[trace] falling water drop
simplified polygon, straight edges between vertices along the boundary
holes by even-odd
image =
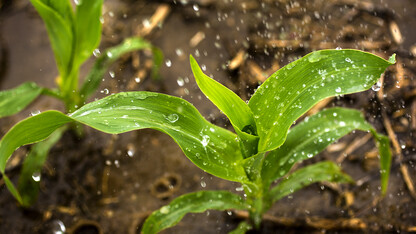
[[[37,182],[39,182],[41,178],[41,176],[40,172],[34,172],[32,175],[32,179]]]
[[[109,71],[109,74],[112,79],[113,77],[114,79],[115,75],[114,71]]]
[[[194,4],[193,7],[194,11],[198,12],[199,10],[199,6],[196,4]]]
[[[98,49],[94,49],[93,54],[95,57],[99,57],[101,55],[101,51],[97,48]]]
[[[66,232],[66,228],[63,222],[59,220],[56,220],[51,223],[51,225],[52,233],[55,234],[64,234]]]
[[[165,63],[167,67],[171,67],[172,65],[172,64],[171,60],[167,59],[165,62]]]
[[[381,89],[381,82],[380,81],[376,81],[378,82],[376,83],[372,86],[372,90],[377,92],[378,91]]]
[[[135,80],[136,83],[140,83],[141,79],[138,77],[136,77]]]

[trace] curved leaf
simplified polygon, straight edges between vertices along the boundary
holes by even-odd
[[[190,59],[191,67],[197,83],[202,92],[228,117],[237,134],[241,139],[241,143],[240,145],[243,150],[244,156],[246,158],[256,154],[259,137],[255,136],[257,135],[256,125],[253,116],[253,114],[247,104],[238,96],[233,92],[218,82],[204,74],[196,61],[191,54]]]
[[[170,204],[152,213],[146,220],[140,233],[152,234],[150,233],[156,233],[162,230],[173,226],[179,222],[187,213],[200,213],[210,209],[218,210],[235,209],[244,210],[248,208],[243,199],[238,195],[225,191],[199,191],[199,192],[187,194],[174,199]]]
[[[323,99],[332,96],[352,93],[367,90],[376,82],[387,67],[395,62],[394,56],[388,61],[369,53],[356,50],[322,50],[311,53],[296,61],[289,64],[276,72],[261,85],[249,101],[249,106],[253,112],[257,127],[258,134],[260,137],[259,148],[259,152],[269,151],[277,148],[284,143],[289,128],[293,123],[297,119],[314,105]]]
[[[180,98],[162,94],[149,92],[128,92],[113,95],[108,97],[88,104],[73,113],[71,117],[78,121],[101,131],[114,134],[125,132],[138,129],[151,128],[164,132],[172,137],[181,148],[187,157],[195,164],[202,169],[218,177],[229,180],[236,181],[241,181],[246,179],[243,168],[236,163],[242,158],[235,134],[229,131],[214,125],[205,120],[195,108],[191,104]]]
[[[76,37],[75,46],[74,57],[76,67],[80,66],[85,60],[91,56],[94,49],[98,47],[101,37],[101,22],[100,22],[102,3],[103,5],[103,0],[80,0],[76,7],[75,22],[75,39]]]
[[[105,51],[95,62],[93,67],[87,76],[84,82],[80,92],[81,96],[85,99],[89,96],[96,91],[100,84],[103,76],[109,66],[119,58],[126,53],[140,49],[153,48],[151,44],[142,38],[133,37],[125,39],[121,44],[110,48]],[[160,59],[160,55],[157,51],[155,61],[161,63],[157,60]]]
[[[306,119],[291,129],[288,134],[286,140],[282,146],[277,149],[270,152],[267,156],[263,165],[262,172],[262,177],[268,187],[272,182],[288,173],[294,164],[298,162],[314,156],[326,148],[327,146],[354,130],[371,131],[375,137],[376,141],[380,141],[381,135],[378,135],[370,124],[366,122],[360,111],[338,107],[324,110]],[[381,161],[390,161],[391,154],[389,148],[385,148],[379,147],[381,157]],[[382,181],[384,190],[388,179],[383,176]],[[389,171],[390,167],[388,164],[382,166],[382,170]],[[387,144],[388,147],[388,139]]]
[[[36,0],[30,0],[33,5],[36,9],[44,21],[55,57],[60,74],[64,77],[68,75],[70,72],[72,64],[73,40],[74,40],[73,33],[73,14],[71,6],[69,1],[58,1]]]
[[[241,221],[243,222],[240,222],[237,228],[227,234],[244,234],[248,231],[252,229],[253,229],[253,227],[250,223],[246,221]]]
[[[330,182],[345,183],[349,183],[354,182],[347,174],[343,173],[337,165],[329,161],[317,163],[297,170],[286,178],[276,186],[271,189],[270,193],[271,203],[273,203],[286,196],[296,191],[313,183],[326,181]]]
[[[43,89],[32,82],[27,82],[15,88],[9,90],[1,91],[0,94],[0,118],[3,117],[12,115],[21,111],[42,93]]]
[[[88,104],[68,116],[56,111],[47,111],[28,118],[15,125],[0,141],[0,171],[3,175],[9,189],[20,202],[21,198],[11,183],[7,183],[7,179],[4,173],[6,162],[18,147],[44,140],[57,129],[67,123],[75,121],[85,124],[96,129],[107,133],[116,134],[139,129],[150,128],[165,132],[175,140],[189,159],[200,168],[220,178],[241,182],[248,181],[243,168],[238,162],[243,159],[234,133],[214,125],[205,120],[191,104],[179,98],[162,94],[147,92],[129,92],[127,93],[119,93]]]

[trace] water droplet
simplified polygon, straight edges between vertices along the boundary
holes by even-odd
[[[206,182],[205,181],[201,181],[200,183],[201,187],[205,188],[206,186]]]
[[[175,123],[179,118],[180,117],[176,114],[170,114],[164,118],[167,118],[165,119],[172,123]]]
[[[167,59],[165,62],[165,63],[167,67],[171,67],[172,65],[172,64],[171,60]]]
[[[109,94],[109,91],[106,87],[105,89],[100,91],[100,93]]]
[[[183,50],[179,48],[175,49],[175,53],[176,53],[178,57],[179,55],[179,57],[183,55]]]
[[[194,11],[197,11],[195,12],[199,11],[199,6],[196,4],[194,4],[193,7]]]
[[[147,28],[149,28],[151,25],[151,23],[149,19],[144,19],[142,22],[144,27]]]
[[[82,0],[74,0],[74,2],[76,5],[80,5],[82,2]]]
[[[115,75],[114,71],[109,71],[109,74],[112,79],[113,77],[114,79]]]
[[[337,87],[335,90],[335,92],[340,93],[342,91],[341,87]]]
[[[380,90],[381,88],[381,82],[380,81],[376,81],[378,82],[376,83],[372,86],[372,90],[376,92]]]
[[[336,46],[336,50],[341,50],[342,48],[338,46],[337,48]]]
[[[312,153],[308,153],[307,156],[308,158],[312,158],[313,156],[313,154]]]
[[[168,214],[170,210],[169,211],[169,206],[163,206],[160,210],[161,213],[164,214]]]
[[[140,83],[141,79],[138,77],[136,77],[135,80],[136,83]]]
[[[99,57],[101,54],[100,50],[97,48],[98,49],[94,49],[93,54],[95,57]]]
[[[402,146],[401,144],[401,149],[405,149],[406,147],[406,145],[404,143]]]
[[[239,191],[243,191],[245,189],[242,187],[238,187],[234,190]]]
[[[120,164],[118,160],[116,160],[115,159],[114,164],[116,167],[117,168],[121,167],[120,166]]]
[[[202,64],[201,67],[202,70],[205,71],[206,71],[206,65]]]
[[[347,125],[346,124],[344,121],[340,121],[339,124],[342,128],[343,127]]]
[[[108,167],[109,166],[112,164],[110,160],[106,160],[105,163]]]
[[[203,134],[201,143],[205,148],[207,146],[210,140],[210,137],[208,135],[204,135]]]
[[[351,59],[347,57],[346,59],[345,57],[345,61],[349,63],[352,63],[352,60]]]
[[[51,225],[52,233],[55,234],[64,234],[66,232],[66,228],[63,222],[59,220],[56,220],[51,223]]]
[[[178,85],[182,87],[184,84],[185,83],[183,78],[179,77],[177,80]]]
[[[114,57],[113,56],[112,52],[108,51],[107,51],[106,55],[110,58]]]
[[[41,176],[40,172],[34,172],[32,175],[32,179],[37,182],[39,182],[41,178]]]
[[[41,113],[40,110],[33,110],[35,111],[31,111],[31,116],[33,116],[37,115]]]

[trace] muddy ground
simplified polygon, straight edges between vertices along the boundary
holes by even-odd
[[[341,233],[362,232],[391,232],[404,233],[416,231],[416,195],[415,191],[416,171],[415,135],[416,125],[416,45],[416,2],[411,0],[385,0],[369,1],[347,0],[310,0],[306,1],[272,0],[257,1],[251,0],[175,0],[155,1],[107,0],[103,12],[104,25],[101,50],[121,42],[123,38],[136,35],[143,36],[163,51],[165,57],[159,81],[150,77],[151,56],[146,52],[138,52],[126,56],[109,70],[113,77],[108,73],[94,98],[100,98],[119,91],[148,90],[182,97],[194,104],[207,119],[216,124],[231,129],[229,122],[198,90],[189,66],[188,55],[193,54],[210,75],[247,100],[259,83],[280,67],[314,50],[337,47],[362,49],[387,58],[393,53],[397,54],[397,64],[389,68],[384,77],[384,87],[378,91],[371,90],[361,93],[330,99],[313,109],[335,106],[347,106],[363,111],[366,117],[379,131],[389,135],[394,156],[387,195],[380,199],[378,159],[374,143],[362,132],[353,132],[316,157],[303,163],[308,164],[325,159],[334,160],[357,181],[355,185],[314,184],[277,202],[265,217],[260,233],[294,233],[317,232]],[[83,139],[68,131],[52,150],[41,176],[41,190],[37,203],[29,209],[21,209],[0,180],[0,233],[57,233],[61,230],[77,233],[137,233],[142,219],[150,212],[161,207],[179,195],[199,190],[237,190],[238,184],[218,179],[204,172],[192,164],[169,136],[152,130],[143,130],[117,135],[108,135],[87,128]],[[35,81],[40,85],[52,88],[57,72],[43,23],[28,1],[1,0],[0,6],[0,89],[8,89],[26,81]],[[234,229],[245,214],[210,211],[202,214],[187,215],[177,226],[163,233],[225,233]],[[63,110],[63,106],[51,98],[41,97],[18,115],[0,120],[0,134],[4,135],[13,124],[29,116],[32,111]],[[22,159],[30,148],[22,147],[15,154],[6,171],[13,181],[17,181]],[[85,73],[92,64],[93,57],[83,69]]]

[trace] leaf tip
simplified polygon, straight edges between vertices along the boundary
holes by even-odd
[[[394,64],[396,63],[396,54],[394,53],[388,60],[389,63]]]

